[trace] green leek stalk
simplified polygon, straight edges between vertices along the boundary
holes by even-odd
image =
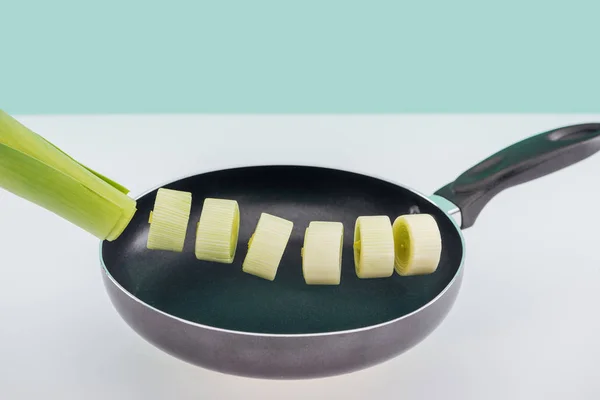
[[[128,225],[136,211],[136,201],[127,195],[129,191],[119,184],[81,164],[58,148],[4,112],[0,109],[0,186],[9,191],[60,216],[102,240],[116,240]]]

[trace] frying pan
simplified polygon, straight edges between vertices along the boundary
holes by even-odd
[[[502,190],[551,173],[584,159],[600,149],[600,123],[592,123],[564,127],[539,134],[502,150],[476,165],[430,197],[401,185],[353,172],[308,166],[288,165],[253,166],[208,172],[169,182],[161,187],[192,192],[193,200],[190,221],[198,221],[204,197],[218,197],[238,200],[241,213],[238,251],[232,266],[198,261],[194,255],[195,223],[190,223],[183,253],[146,250],[148,220],[158,187],[137,197],[139,211],[116,242],[101,242],[100,251],[104,282],[112,303],[125,321],[143,338],[171,355],[201,367],[234,375],[274,379],[316,378],[351,372],[377,364],[396,356],[420,342],[440,324],[452,307],[460,289],[465,257],[465,245],[461,230],[472,226],[485,205]],[[386,215],[393,219],[407,213],[427,213],[433,215],[439,226],[442,239],[441,259],[437,271],[431,275],[403,277],[396,274],[386,279],[358,279],[354,272],[353,249],[353,231],[356,218],[363,215]],[[345,225],[340,286],[310,286],[303,282],[300,253],[305,229],[311,220],[340,221]],[[271,282],[241,272],[247,242],[262,211],[294,221],[294,229],[275,280]]]
[[[117,240],[100,242],[100,257],[105,287],[114,306],[126,323],[151,344],[176,357],[198,366],[228,374],[268,379],[303,379],[330,376],[359,370],[393,358],[422,341],[443,321],[454,303],[460,288],[465,258],[465,245],[461,230],[472,226],[487,203],[505,189],[551,173],[580,161],[600,150],[600,122],[563,127],[537,135],[506,148],[474,166],[429,197],[402,185],[349,171],[298,165],[269,165],[226,169],[189,176],[157,187],[137,197],[137,212]],[[429,213],[437,220],[442,240],[441,258],[437,270],[431,275],[403,277],[396,274],[385,279],[358,279],[355,273],[353,255],[353,231],[357,216],[386,215],[392,219],[408,213]],[[238,251],[232,264],[218,264],[196,260],[194,253],[195,227],[205,197],[236,199],[241,207]],[[341,285],[335,286],[314,286],[305,284],[302,273],[300,252],[306,227],[313,220],[342,222],[344,226]],[[147,250],[148,217],[160,187],[192,192],[192,209],[183,253]],[[262,211],[294,221],[294,228],[274,282],[241,272],[247,244]]]

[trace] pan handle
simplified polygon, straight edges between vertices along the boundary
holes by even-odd
[[[505,189],[549,174],[576,163],[590,156],[600,150],[600,123],[589,123],[563,127],[539,134],[507,147],[474,166],[462,174],[454,181],[439,189],[435,194],[448,200],[457,206],[461,212],[461,228],[464,229],[472,226],[485,205],[496,195]]]

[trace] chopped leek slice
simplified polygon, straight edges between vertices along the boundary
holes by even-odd
[[[362,216],[357,219],[355,226],[354,241],[354,251],[355,267],[356,273],[359,278],[379,278],[390,277],[394,271],[394,241],[392,227],[389,217],[385,216]]]
[[[136,201],[125,194],[129,191],[115,182],[84,166],[4,112],[0,110],[0,152],[2,156],[0,168],[0,186],[33,203],[43,207],[76,225],[102,240],[114,240],[119,237],[130,221],[136,211]]]
[[[312,285],[339,285],[341,278],[342,248],[343,242],[343,224],[339,222],[325,222],[313,221],[309,225],[305,233],[304,246],[301,250],[303,275],[306,283]]]
[[[293,222],[263,212],[260,217],[254,233],[249,240],[249,248],[243,264],[242,270],[247,273],[260,277],[267,280],[273,281],[275,277],[293,228]]]
[[[233,262],[235,256],[238,240],[240,217],[238,202],[234,200],[206,198],[203,204],[202,212],[197,225],[195,248],[195,252],[196,258],[200,260],[211,261],[229,264]]]
[[[438,225],[434,217],[428,214],[414,214],[400,216],[394,221],[393,226],[395,245],[395,269],[398,274],[402,276],[424,275],[432,273],[436,271],[441,257],[442,243],[441,236]]]
[[[147,248],[155,250],[165,250],[177,252],[182,252],[184,245],[189,219],[191,208],[192,197],[191,193],[169,189],[160,188],[157,192],[153,210],[151,212],[149,220],[150,226],[147,242]]]

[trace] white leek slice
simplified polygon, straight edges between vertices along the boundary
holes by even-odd
[[[391,222],[388,216],[362,216],[357,219],[355,226],[354,239],[354,248],[355,270],[358,277],[362,279],[369,278],[379,278],[390,277],[394,271],[394,242]]]
[[[225,199],[206,198],[203,204],[202,212],[197,225],[195,247],[195,254],[197,259],[202,260],[229,264],[233,262],[235,256],[238,240],[240,218],[239,207],[237,201]]]
[[[257,224],[254,234],[251,237],[248,244],[249,248],[242,267],[244,272],[272,281],[276,278],[277,271],[293,229],[293,222],[267,213],[262,213]]]
[[[302,261],[303,275],[306,283],[310,285],[339,285],[341,278],[342,250],[343,246],[343,224],[339,222],[329,222],[313,221],[309,225],[305,233],[304,244],[301,252],[302,256]]]
[[[430,274],[436,271],[440,260],[442,246],[441,235],[436,221],[434,217],[428,214],[412,214],[398,217],[394,222],[393,227],[395,246],[395,269],[398,274],[403,276],[420,275]]]
[[[0,185],[17,195],[49,210],[103,240],[114,240],[119,237],[132,218],[136,210],[136,201],[127,195],[128,189],[81,164],[52,144],[4,112],[0,110],[0,143],[4,157],[3,164],[0,171]]]
[[[192,198],[191,193],[182,191],[160,188],[157,192],[154,207],[149,218],[150,226],[147,242],[147,248],[155,250],[164,250],[176,252],[182,252],[184,245],[190,214]]]

